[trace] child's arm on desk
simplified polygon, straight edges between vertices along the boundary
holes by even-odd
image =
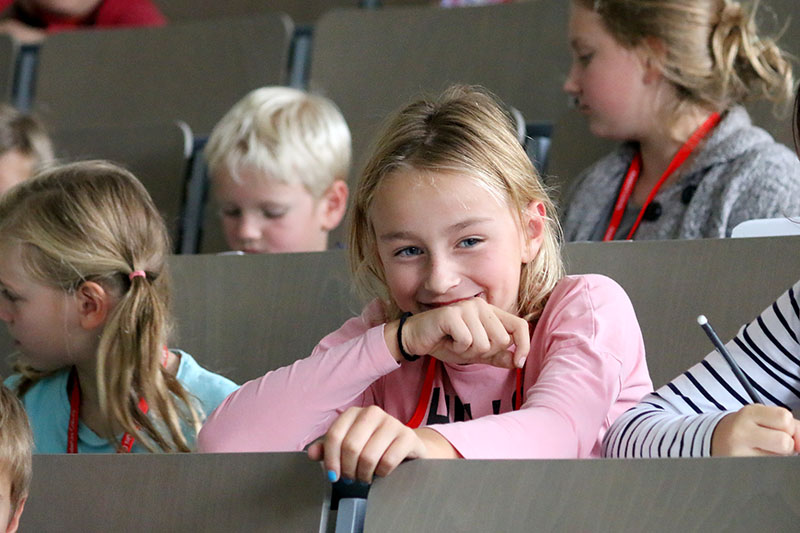
[[[374,476],[387,476],[402,462],[407,459],[424,458],[459,458],[458,454],[451,444],[437,432],[429,428],[411,429],[378,407],[372,406],[365,408],[353,407],[344,412],[329,429],[325,436],[309,447],[308,454],[312,460],[323,460],[326,470],[333,481],[340,478],[371,482]]]
[[[712,435],[711,448],[711,456],[789,455],[800,452],[800,422],[792,416],[791,412],[784,408],[757,404],[750,404],[736,412],[728,414],[719,422]]]

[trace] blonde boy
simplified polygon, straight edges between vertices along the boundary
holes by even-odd
[[[205,153],[211,178],[213,196],[218,207],[227,244],[231,249],[251,253],[298,252],[326,250],[328,243],[328,233],[340,223],[346,210],[348,191],[346,181],[350,170],[351,142],[349,129],[337,107],[328,99],[287,87],[265,87],[251,92],[233,107],[213,129]]]
[[[0,383],[0,530],[9,533],[16,533],[27,496],[32,475],[32,436],[27,416],[16,396]]]

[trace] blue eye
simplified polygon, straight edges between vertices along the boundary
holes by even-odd
[[[471,237],[461,240],[458,245],[458,246],[462,248],[471,248],[483,242],[483,240],[479,238],[475,237]]]
[[[408,257],[420,255],[423,251],[419,248],[414,246],[411,246],[400,249],[393,254],[397,257]]]

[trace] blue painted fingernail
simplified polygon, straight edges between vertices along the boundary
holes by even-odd
[[[351,485],[355,482],[352,479],[348,478],[342,478],[341,482],[345,485]]]
[[[331,483],[336,482],[338,478],[338,476],[336,472],[332,470],[328,470],[327,475],[328,478]]]
[[[362,488],[369,487],[371,483],[360,481],[358,483],[358,486]]]

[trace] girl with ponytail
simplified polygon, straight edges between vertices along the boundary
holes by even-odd
[[[205,414],[212,411],[237,385],[200,367],[189,354],[165,347],[169,332],[169,280],[166,261],[169,247],[165,225],[144,187],[132,174],[107,162],[89,161],[55,167],[12,189],[0,202],[0,318],[6,323],[18,351],[15,367],[17,373],[5,382],[16,389],[28,412],[33,427],[35,450],[39,453],[87,452],[102,453],[140,451],[187,452],[193,450],[195,437]]]
[[[792,69],[786,55],[772,39],[759,37],[755,21],[759,0],[744,5],[732,0],[572,0],[569,35],[574,61],[563,89],[573,97],[579,110],[588,118],[590,130],[597,136],[623,141],[622,146],[577,176],[562,217],[566,240],[654,239],[728,237],[733,227],[747,219],[800,215],[800,163],[792,151],[774,141],[768,133],[752,125],[742,103],[763,97],[779,106],[791,100],[793,89]]]

